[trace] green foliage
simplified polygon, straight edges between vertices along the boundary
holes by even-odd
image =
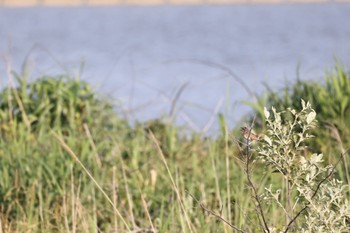
[[[255,110],[257,116],[256,123],[256,128],[264,129],[264,112],[263,110],[265,106],[273,106],[277,109],[283,109],[292,108],[297,109],[301,108],[300,99],[304,99],[309,101],[318,115],[320,126],[312,133],[318,137],[310,143],[309,148],[311,152],[337,153],[342,151],[346,148],[350,147],[350,86],[350,73],[346,71],[341,65],[338,65],[331,73],[326,73],[323,82],[317,81],[298,81],[294,84],[290,84],[278,91],[268,88],[268,92],[255,103],[249,103]],[[327,162],[334,162],[331,157]]]
[[[74,80],[66,76],[52,77],[43,77],[32,83],[27,83],[26,78],[15,76],[18,83],[18,88],[7,88],[0,93],[0,114],[2,121],[2,126],[5,126],[8,122],[13,121],[17,123],[25,123],[33,131],[41,129],[44,130],[52,129],[71,130],[82,130],[84,123],[91,125],[95,119],[100,119],[102,114],[112,115],[113,110],[110,104],[105,101],[100,101],[90,86],[85,82],[78,80]],[[107,127],[108,122],[104,123]]]
[[[230,232],[229,226],[213,220],[212,214],[202,214],[202,209],[194,208],[199,202],[245,232],[256,232],[261,222],[256,215],[256,207],[246,188],[247,178],[241,169],[236,141],[229,134],[224,118],[220,116],[220,128],[223,135],[217,139],[205,138],[200,134],[182,135],[180,127],[159,119],[131,126],[117,115],[109,101],[99,97],[87,83],[64,76],[42,78],[29,84],[23,77],[17,77],[17,88],[8,88],[0,92],[0,223],[2,232],[127,232],[127,228],[114,209],[83,170],[51,133],[54,130],[77,156],[114,203],[131,231],[150,231],[151,224],[160,232],[190,232],[185,220],[185,211],[191,223],[192,232]],[[294,229],[305,231],[321,226],[325,229],[337,229],[342,231],[348,206],[342,195],[344,187],[335,178],[321,184],[316,196],[310,198],[317,184],[331,168],[321,166],[322,157],[317,154],[310,156],[306,146],[311,138],[309,132],[314,126],[315,113],[306,102],[300,113],[290,109],[283,113],[273,109],[271,113],[261,109],[262,117],[268,116],[266,135],[252,147],[258,155],[251,179],[259,182],[258,197],[264,197],[263,207],[276,229],[280,229],[285,221],[285,212],[281,206],[286,204],[286,200],[294,200],[296,209],[286,208],[294,213],[307,204],[309,210],[303,213]],[[161,150],[168,163],[169,171],[166,169],[154,142],[149,137],[150,130],[157,139]],[[281,179],[295,188],[288,197]],[[169,172],[174,176],[174,184],[169,180]],[[329,218],[333,225],[322,225]],[[344,117],[349,113],[344,110]],[[179,199],[184,209],[180,207]],[[325,213],[319,214],[320,209]]]
[[[0,92],[0,112],[1,116],[0,137],[0,219],[2,232],[126,232],[125,227],[103,195],[96,188],[94,184],[82,169],[52,135],[51,129],[63,139],[114,202],[131,229],[149,229],[150,225],[145,208],[141,200],[141,194],[146,202],[147,210],[155,227],[161,232],[180,232],[187,228],[183,224],[183,214],[179,207],[166,171],[153,144],[149,139],[148,132],[152,131],[160,143],[184,200],[185,207],[198,232],[223,231],[222,224],[211,224],[210,217],[200,215],[193,207],[193,199],[184,191],[187,190],[215,208],[227,203],[227,194],[222,187],[226,186],[225,169],[225,161],[222,156],[223,148],[219,147],[214,140],[206,141],[198,134],[194,133],[190,139],[179,134],[180,128],[157,119],[146,123],[136,123],[132,128],[126,121],[119,118],[108,101],[98,97],[89,85],[79,80],[73,80],[66,76],[44,77],[28,84],[24,78],[18,78],[17,88],[8,88]],[[232,221],[244,223],[244,215]],[[238,173],[232,179],[239,180],[242,176]],[[239,188],[235,187],[232,192],[243,192]],[[237,166],[233,164],[231,168],[237,171]],[[213,170],[214,163],[217,170]]]
[[[307,148],[303,143],[308,139],[314,137],[308,133],[310,129],[314,128],[314,122],[316,114],[311,108],[309,104],[302,101],[303,105],[303,108],[301,112],[289,108],[287,111],[294,117],[290,120],[283,119],[282,116],[285,112],[277,112],[273,106],[272,109],[272,117],[270,112],[265,109],[265,114],[267,126],[267,131],[263,138],[264,143],[259,147],[258,152],[260,156],[266,164],[271,165],[287,178],[287,180],[295,180],[296,176],[295,171],[299,171],[299,160],[303,158],[304,152]]]
[[[324,82],[314,81],[303,81],[299,80],[293,85],[288,85],[281,91],[275,91],[269,88],[266,96],[262,97],[259,104],[254,107],[261,113],[265,105],[261,103],[267,103],[271,106],[274,106],[278,109],[285,109],[289,107],[296,108],[301,108],[300,99],[308,99],[318,114],[321,121],[328,121],[332,119],[337,120],[337,119],[346,120],[350,113],[350,104],[349,100],[350,90],[350,75],[342,66],[338,65],[334,71],[330,73],[325,73]]]
[[[80,178],[81,186],[77,184],[82,192],[91,191],[92,183],[87,177],[82,177],[80,167],[74,168],[74,163],[60,147],[51,135],[51,130],[55,131],[66,138],[69,143],[80,156],[84,164],[92,170],[99,173],[99,179],[110,176],[110,172],[101,168],[101,159],[106,165],[118,161],[110,155],[114,143],[110,136],[115,132],[128,130],[130,127],[115,114],[112,107],[107,101],[101,100],[87,83],[78,80],[74,80],[67,76],[58,77],[43,77],[32,83],[27,83],[25,78],[17,77],[17,87],[4,89],[0,94],[0,114],[1,118],[0,135],[0,178],[0,212],[9,219],[21,219],[28,216],[38,217],[37,206],[45,206],[50,222],[55,214],[49,210],[54,209],[61,204],[72,177]],[[120,135],[122,140],[128,135]],[[103,205],[104,201],[98,204]]]
[[[279,112],[272,108],[272,113],[265,109],[264,113],[266,120],[266,125],[267,129],[266,134],[260,141],[256,150],[257,154],[257,160],[262,161],[264,165],[268,166],[279,174],[286,183],[285,188],[265,187],[265,191],[262,196],[262,200],[269,205],[275,205],[283,210],[286,217],[286,225],[281,229],[288,229],[288,225],[294,226],[289,228],[295,232],[349,232],[350,227],[347,221],[350,214],[350,205],[344,192],[347,187],[340,181],[332,177],[333,165],[323,166],[323,154],[313,154],[309,156],[304,153],[307,143],[314,137],[309,134],[311,129],[315,128],[316,124],[316,114],[309,102],[305,103],[302,99],[301,104],[302,108],[300,112],[288,107],[287,112]],[[294,222],[293,219],[298,213],[302,213]],[[285,117],[288,112],[292,117]],[[279,225],[274,231],[281,228]],[[342,158],[339,154],[338,159]]]

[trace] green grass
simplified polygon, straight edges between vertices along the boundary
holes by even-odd
[[[23,77],[18,79],[18,88],[5,89],[1,94],[0,111],[1,117],[0,166],[0,197],[1,225],[4,232],[109,232],[115,230],[122,232],[127,229],[148,228],[152,225],[161,232],[188,232],[190,227],[195,232],[212,232],[217,229],[223,232],[223,225],[210,217],[203,214],[189,194],[189,192],[212,208],[217,209],[227,206],[227,181],[234,183],[242,178],[237,164],[230,162],[230,169],[235,172],[226,181],[225,168],[226,156],[223,149],[211,140],[205,141],[197,133],[189,140],[179,134],[179,128],[172,125],[168,125],[159,120],[130,127],[127,122],[117,116],[108,102],[97,97],[88,85],[81,81],[63,77],[45,77],[33,83],[27,83]],[[56,133],[72,150],[113,202],[114,208],[93,181],[54,136],[52,132]],[[151,129],[159,143],[175,183],[171,183],[169,174],[149,134]],[[234,184],[230,191],[232,195],[245,192]],[[244,217],[232,218],[239,225],[245,224]],[[180,209],[180,199],[183,204],[184,212]],[[233,205],[231,216],[237,209]],[[241,200],[242,205],[246,205],[246,200]],[[190,224],[185,222],[188,215]],[[174,187],[179,191],[177,197]],[[142,196],[146,204],[142,204]]]
[[[44,77],[32,83],[27,83],[24,77],[17,77],[18,88],[6,88],[0,94],[0,231],[5,232],[128,232],[138,228],[149,230],[153,227],[160,232],[232,232],[230,228],[213,216],[205,213],[193,196],[208,208],[218,213],[232,224],[249,232],[257,231],[259,225],[249,192],[246,186],[246,178],[239,162],[239,153],[233,135],[226,135],[225,120],[221,119],[222,135],[216,139],[205,139],[194,131],[190,137],[181,134],[181,129],[160,119],[132,126],[113,111],[113,107],[108,100],[103,99],[85,82],[64,76],[58,77]],[[341,129],[341,136],[348,135],[349,103],[342,99],[350,93],[349,78],[340,67],[337,72],[326,78],[326,86],[317,85],[324,95],[337,95],[329,91],[336,91],[340,97],[330,99],[326,96],[320,101],[318,96],[309,96],[312,103],[316,104],[316,109],[320,114],[320,122],[327,121],[323,114],[328,113],[327,109],[332,107],[332,123]],[[256,164],[253,178],[261,191],[269,183],[280,184],[282,179]],[[292,106],[295,102],[280,103],[281,99],[290,97],[290,90],[286,90],[283,98],[277,93],[270,93],[265,103]],[[268,221],[277,225],[285,219],[280,211],[266,206]],[[311,91],[313,84],[297,82],[292,93]],[[77,158],[92,175],[93,180],[77,161]],[[335,103],[336,99],[345,103],[340,106]],[[292,94],[293,98],[300,98],[297,94]],[[344,147],[350,143],[344,140]],[[335,87],[333,82],[340,84]]]
[[[268,87],[265,95],[261,96],[256,103],[247,103],[255,109],[256,119],[256,128],[264,130],[265,125],[261,122],[264,117],[263,108],[273,106],[277,109],[286,109],[289,107],[296,109],[300,109],[300,99],[308,100],[312,105],[317,114],[317,120],[320,122],[316,132],[312,132],[316,135],[316,140],[309,145],[309,150],[313,152],[323,153],[330,156],[326,157],[328,163],[334,164],[337,159],[339,154],[350,147],[350,73],[346,70],[344,66],[338,63],[334,69],[325,73],[323,80],[299,81],[295,83],[287,85],[281,90],[275,91]],[[342,180],[346,180],[350,185],[350,179],[348,169],[348,162],[346,157],[341,169],[339,169],[339,174]]]

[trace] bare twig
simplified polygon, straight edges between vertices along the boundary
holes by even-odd
[[[242,233],[244,233],[246,232],[242,230],[232,224],[227,220],[220,215],[222,214],[219,214],[210,209],[209,209],[201,202],[195,197],[190,193],[188,193],[199,205],[204,211],[213,216],[217,218],[221,221],[228,225],[229,226],[233,229]]]
[[[266,232],[270,232],[268,227],[267,223],[262,207],[259,195],[258,194],[257,190],[253,182],[252,181],[249,169],[249,165],[250,161],[248,161],[249,159],[247,155],[246,173],[248,182],[248,186],[250,187],[253,193],[252,193],[254,200],[255,198],[256,204],[254,201],[254,206],[255,204],[256,208],[262,219],[263,224]]]
[[[311,198],[312,199],[315,197],[321,186],[328,178],[334,174],[336,168],[339,164],[344,158],[344,155],[348,153],[350,150],[350,148],[349,148],[342,153],[341,153],[340,157],[333,167],[329,174],[320,181],[317,186]],[[309,202],[293,217],[287,226],[284,232],[285,233],[287,233],[289,230],[291,226],[296,220],[309,206],[310,202]]]
[[[204,134],[209,130],[216,118],[219,112],[223,102],[223,101],[222,97],[218,102],[213,112],[212,112],[208,122],[206,124],[201,130],[202,133]]]
[[[210,61],[198,59],[180,59],[176,60],[169,61],[171,62],[189,62],[203,65],[217,69],[219,69],[225,72],[231,77],[237,81],[247,92],[251,96],[256,100],[257,98],[255,94],[243,80],[229,68],[226,66]]]
[[[254,202],[255,207],[262,229],[263,227],[264,232],[270,232],[261,203],[260,198],[258,194],[258,192],[252,180],[251,176],[250,167],[249,167],[251,160],[252,154],[250,150],[250,143],[251,145],[250,137],[253,126],[255,121],[255,116],[254,118],[247,136],[245,137],[246,141],[246,155],[245,170],[248,182],[248,185],[252,191],[252,195],[256,202]]]
[[[128,233],[154,233],[158,232],[151,228],[138,228],[131,231],[126,232]]]
[[[185,89],[188,85],[188,82],[187,82],[183,84],[182,84],[178,90],[177,91],[174,97],[171,102],[171,107],[169,113],[170,118],[173,118],[174,116],[175,111],[176,109],[176,105],[181,95]]]

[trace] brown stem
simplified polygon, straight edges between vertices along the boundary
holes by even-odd
[[[344,155],[347,154],[350,150],[350,148],[346,149],[341,155],[339,159],[333,167],[329,174],[323,179],[319,182],[316,188],[316,189],[311,197],[312,200],[316,195],[321,186],[328,178],[334,174],[336,168],[340,162],[344,159]],[[309,207],[310,202],[308,202],[293,218],[289,223],[286,228],[284,232],[285,233],[287,233],[290,228],[292,225],[301,214],[303,212]]]
[[[261,218],[265,229],[264,232],[270,232],[267,223],[262,207],[260,199],[256,188],[253,182],[252,181],[250,174],[249,167],[249,161],[247,161],[246,170],[247,177],[248,181],[248,186],[251,188],[253,197],[255,199],[256,203],[254,201],[254,206],[255,204],[257,211],[258,209],[257,215],[258,213],[259,220],[261,216]],[[248,156],[247,157],[248,159],[246,160],[249,160]],[[260,217],[259,216],[260,214]]]
[[[254,204],[256,208],[259,221],[262,221],[264,230],[264,232],[270,232],[262,207],[259,195],[258,194],[257,190],[251,178],[250,170],[249,165],[251,161],[252,154],[250,150],[250,144],[249,137],[250,139],[251,129],[248,134],[248,137],[246,137],[246,166],[245,171],[247,176],[248,184],[252,191],[252,195],[256,202],[254,202]]]
[[[232,224],[227,220],[221,216],[222,215],[215,212],[212,210],[211,210],[204,206],[204,204],[202,203],[197,199],[190,193],[189,194],[199,205],[203,210],[211,215],[212,215],[220,220],[229,226],[233,229],[242,233],[244,233],[246,232],[242,230]]]

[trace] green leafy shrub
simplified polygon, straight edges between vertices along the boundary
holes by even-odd
[[[342,153],[350,146],[350,74],[342,65],[337,65],[335,69],[331,72],[326,73],[323,82],[315,81],[297,81],[295,84],[287,86],[281,90],[276,91],[269,88],[267,93],[258,99],[257,103],[247,103],[255,109],[256,121],[256,130],[265,130],[264,117],[264,106],[273,106],[277,109],[286,109],[290,107],[296,109],[302,108],[299,99],[307,99],[311,103],[318,115],[319,126],[311,132],[316,136],[315,140],[312,140],[305,152],[311,154],[321,152],[327,154],[335,154]],[[350,176],[349,155],[346,155],[341,166],[339,166],[337,175],[350,186]],[[325,159],[327,163],[335,163],[336,161],[333,156],[329,156]],[[288,112],[285,117],[289,118],[293,117]]]
[[[102,126],[108,127],[114,124],[110,122],[117,119],[116,115],[111,105],[105,100],[101,100],[87,83],[80,80],[76,80],[72,79],[68,76],[63,75],[56,77],[44,76],[28,84],[26,78],[15,76],[19,86],[15,88],[10,87],[3,90],[0,94],[0,102],[1,130],[5,130],[11,121],[18,124],[23,123],[33,131],[41,130],[56,129],[67,131],[83,130],[83,124],[92,125],[98,123],[100,128]]]
[[[325,73],[324,82],[314,81],[297,81],[295,84],[289,85],[281,90],[276,91],[269,88],[267,93],[258,100],[257,103],[249,103],[255,109],[257,116],[256,128],[263,128],[264,111],[263,110],[265,106],[273,106],[277,109],[286,109],[290,107],[297,109],[301,108],[300,99],[306,99],[311,103],[318,115],[320,125],[314,133],[318,137],[308,148],[314,152],[321,151],[328,153],[338,152],[350,146],[350,74],[339,64],[335,70],[330,73]]]
[[[300,112],[290,107],[285,111],[277,111],[273,106],[271,112],[265,108],[264,113],[266,124],[266,132],[259,140],[256,146],[248,141],[246,151],[247,158],[245,162],[247,168],[255,164],[268,167],[276,176],[280,176],[283,185],[270,185],[266,187],[263,193],[258,195],[250,177],[252,170],[246,168],[249,184],[256,202],[256,211],[263,229],[267,232],[349,232],[350,228],[349,220],[350,212],[350,205],[345,194],[347,187],[339,180],[334,177],[334,171],[335,167],[331,165],[323,166],[323,155],[315,153],[311,155],[304,153],[310,140],[315,137],[309,132],[316,127],[316,112],[311,108],[311,104],[302,100]],[[276,226],[271,226],[270,217],[267,213],[272,206],[279,208],[284,213],[285,219],[285,224],[280,223]],[[344,155],[342,154],[337,157],[339,163]]]
[[[50,133],[53,130],[69,140],[69,144],[81,155],[81,159],[88,168],[100,173],[99,178],[105,177],[109,174],[101,168],[101,161],[106,165],[117,160],[110,154],[115,142],[110,138],[113,133],[118,132],[121,140],[125,138],[130,128],[127,123],[119,118],[107,100],[102,100],[86,82],[72,79],[66,75],[56,77],[46,76],[28,84],[24,77],[17,77],[16,87],[8,87],[0,92],[0,178],[0,210],[2,214],[10,219],[15,219],[22,215],[23,209],[36,215],[35,207],[45,204],[52,207],[61,202],[64,191],[71,177],[80,177],[81,168],[72,169],[73,162],[60,148]],[[83,183],[81,186],[82,190],[89,189],[90,181],[86,178],[82,178]]]

